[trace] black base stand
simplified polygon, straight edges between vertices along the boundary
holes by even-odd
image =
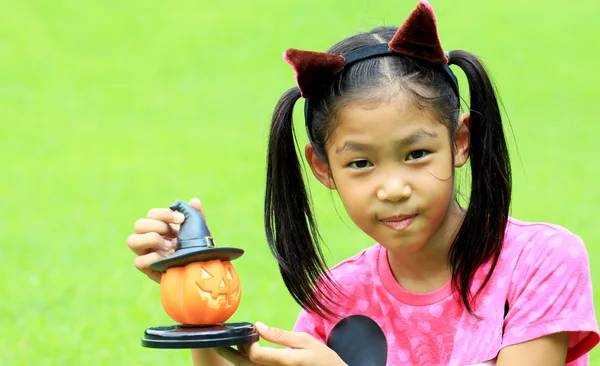
[[[150,328],[146,330],[142,339],[142,346],[150,348],[175,349],[210,348],[217,348],[248,344],[258,341],[259,336],[253,324],[244,322],[239,323],[228,323],[206,326],[198,326],[178,325]]]

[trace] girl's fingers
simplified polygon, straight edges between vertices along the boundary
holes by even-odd
[[[181,224],[185,220],[185,216],[181,213],[177,211],[172,210],[168,208],[152,208],[147,214],[146,218],[174,224]]]
[[[185,217],[182,213],[166,208],[152,208],[147,214],[147,216],[136,221],[134,225],[134,229],[137,234],[142,234],[152,232],[156,232],[163,236],[170,238],[176,238],[180,225],[185,221]],[[189,204],[194,208],[205,218],[199,198],[193,198]]]
[[[162,274],[150,269],[150,265],[158,261],[173,255],[177,240],[177,236],[180,226],[185,221],[185,216],[180,212],[166,208],[154,208],[149,210],[145,218],[138,219],[134,225],[135,234],[130,235],[127,240],[128,247],[137,255],[134,262],[135,267],[156,282],[160,282]],[[194,208],[204,217],[204,215],[199,198],[194,198],[188,203]]]
[[[134,230],[136,234],[142,234],[151,232],[155,232],[161,235],[166,237],[173,238],[177,236],[178,227],[173,224],[166,222],[158,220],[145,218],[141,218],[136,221],[134,225]]]
[[[204,212],[202,208],[201,202],[198,198],[194,198],[190,200],[189,204],[194,208],[206,219],[205,213]]]
[[[256,322],[255,326],[260,336],[267,341],[279,345],[296,349],[300,349],[305,348],[316,341],[313,337],[303,332],[294,332],[268,326],[260,322]]]
[[[207,219],[206,221],[206,216],[204,212],[202,207],[201,202],[198,198],[194,198],[189,201],[190,206],[191,206],[197,210],[202,216],[207,223],[208,225]],[[210,227],[209,230],[210,232]]]
[[[167,239],[162,236],[156,232],[149,232],[141,234],[133,234],[128,237],[127,242],[128,245],[131,250],[138,255],[144,255],[151,252],[159,250],[163,250],[167,251],[174,247],[174,243],[175,239]]]
[[[147,274],[151,273],[150,265],[158,261],[168,257],[172,255],[173,250],[169,251],[161,251],[153,252],[143,255],[141,255],[135,258],[134,263],[135,267],[141,271]]]
[[[256,322],[255,326],[261,338],[271,343],[288,347],[283,349],[267,347],[263,347],[257,342],[253,343],[249,348],[248,355],[249,359],[256,364],[275,366],[288,365],[320,365],[335,366],[346,365],[334,351],[307,333],[301,332],[289,331],[277,328],[267,326],[260,322]]]
[[[135,258],[134,263],[135,267],[139,270],[145,274],[151,279],[156,282],[160,283],[162,275],[162,273],[155,271],[150,268],[150,265],[158,261],[173,255],[174,249],[169,250],[160,250],[139,256]]]
[[[256,365],[249,361],[248,357],[242,354],[238,351],[230,347],[223,348],[215,348],[216,353],[220,355],[223,358],[231,363],[236,366],[251,366]]]
[[[300,349],[278,349],[267,347],[262,347],[256,342],[249,347],[249,360],[255,364],[274,366],[277,365],[311,365],[314,363],[305,362],[308,358],[307,351]]]
[[[244,344],[242,345],[238,345],[237,348],[238,352],[244,356],[248,356],[249,351],[249,346],[248,344]]]
[[[158,283],[160,283],[162,277],[162,273],[149,269],[145,269],[147,270],[140,270],[144,273],[152,280]]]

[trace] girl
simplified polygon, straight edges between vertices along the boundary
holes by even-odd
[[[587,354],[600,340],[594,309],[588,257],[581,238],[557,225],[519,221],[509,216],[512,173],[495,91],[483,66],[474,55],[465,51],[444,52],[438,38],[436,20],[430,5],[422,0],[399,29],[383,27],[345,39],[325,53],[288,50],[283,57],[295,69],[298,86],[287,91],[278,102],[273,117],[269,144],[265,213],[266,235],[290,294],[303,308],[292,333],[256,324],[262,337],[288,349],[273,349],[255,344],[246,349],[193,350],[195,365],[237,365],[340,365],[344,363],[325,344],[333,327],[344,317],[355,314],[367,315],[378,323],[388,339],[388,365],[580,365],[588,365]],[[321,253],[318,232],[304,185],[293,137],[292,112],[297,99],[304,97],[306,125],[310,141],[305,148],[305,156],[316,178],[325,186],[337,191],[352,221],[377,243],[328,270]],[[182,219],[168,209],[156,209],[136,224],[136,233],[127,242],[138,255],[161,247]],[[463,208],[458,204],[453,171],[469,162],[472,179],[468,206]],[[460,97],[457,80],[448,65],[455,65],[464,71],[469,85],[470,113],[460,114]],[[148,267],[161,256],[156,251],[136,258],[136,267],[160,280]],[[191,201],[199,209],[200,201]]]

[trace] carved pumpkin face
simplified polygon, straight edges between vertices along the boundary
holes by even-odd
[[[184,267],[176,267],[168,269],[162,276],[160,288],[162,305],[167,314],[174,320],[182,324],[197,325],[202,325],[222,323],[229,319],[237,309],[241,298],[241,288],[239,278],[233,266],[229,261],[212,260],[205,262],[197,262],[189,264]]]

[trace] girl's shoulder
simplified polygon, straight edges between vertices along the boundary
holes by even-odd
[[[508,220],[503,248],[504,253],[510,252],[513,256],[520,252],[522,254],[526,253],[530,254],[534,252],[538,253],[543,252],[550,253],[558,255],[563,254],[570,254],[574,257],[576,253],[585,252],[585,245],[581,237],[563,226],[556,224],[544,222],[523,221],[512,217]]]
[[[540,295],[547,290],[553,290],[557,288],[555,281],[567,284],[570,290],[584,291],[586,287],[591,287],[590,268],[589,256],[584,242],[581,237],[560,225],[543,222],[529,222],[510,218],[506,231],[505,239],[494,275],[497,283],[504,284],[509,278],[508,295],[509,299],[520,294],[526,293],[526,288],[536,289],[531,295],[535,294]],[[577,290],[575,284],[581,284],[582,289]],[[497,286],[501,291],[503,286]]]
[[[543,222],[531,222],[510,218],[506,230],[505,238],[498,263],[495,271],[497,275],[510,276],[516,284],[524,281],[527,274],[542,277],[551,273],[587,277],[589,273],[589,258],[585,244],[581,237],[562,226],[555,224]]]

